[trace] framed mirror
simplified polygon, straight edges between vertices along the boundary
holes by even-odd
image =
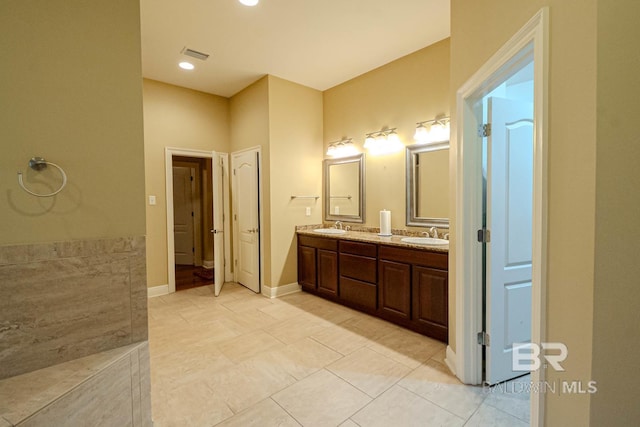
[[[324,159],[324,187],[325,221],[341,221],[363,223],[365,219],[365,177],[364,154],[336,159]]]
[[[413,145],[406,148],[406,225],[430,227],[449,228],[449,141],[426,145]]]

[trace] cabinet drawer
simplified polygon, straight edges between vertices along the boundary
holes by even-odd
[[[322,249],[337,251],[338,241],[334,239],[322,238],[308,236],[302,235],[298,235],[298,241],[300,245]]]
[[[365,257],[342,253],[340,253],[339,259],[340,271],[340,275],[359,280],[372,283],[377,283],[377,263],[375,258]]]
[[[367,308],[376,309],[376,303],[377,299],[376,294],[377,289],[376,285],[355,280],[344,277],[340,277],[340,298],[344,300]]]
[[[448,270],[448,253],[431,252],[426,250],[401,248],[392,246],[381,245],[379,249],[379,258],[394,261],[435,268],[443,270]]]
[[[377,245],[373,244],[359,242],[347,241],[340,241],[339,246],[339,251],[342,253],[346,253],[376,258],[377,254]]]

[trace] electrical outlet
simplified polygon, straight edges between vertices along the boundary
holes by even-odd
[[[306,207],[305,214],[307,216],[311,216],[311,207]]]
[[[148,199],[149,201],[149,205],[156,205],[156,196],[154,195],[150,195]]]

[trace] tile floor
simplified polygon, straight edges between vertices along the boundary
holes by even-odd
[[[149,315],[153,418],[156,427],[179,426],[421,426],[528,426],[529,398],[517,387],[504,387],[500,390],[484,390],[480,387],[464,386],[452,375],[444,363],[445,344],[306,293],[298,293],[271,300],[256,294],[237,284],[225,284],[220,297],[214,298],[211,286],[196,288],[149,300]]]

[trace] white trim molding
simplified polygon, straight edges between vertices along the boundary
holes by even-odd
[[[278,286],[279,287],[269,287],[263,284],[262,291],[262,295],[263,295],[269,298],[277,298],[282,296],[287,295],[301,291],[301,286],[297,283],[290,283],[290,284]]]
[[[169,287],[166,283],[165,285],[156,286],[147,288],[148,294],[148,298],[151,298],[166,295],[169,293]]]
[[[478,184],[480,173],[480,146],[477,142],[477,122],[472,106],[473,100],[481,98],[512,72],[515,65],[524,54],[533,56],[534,68],[534,176],[532,278],[532,343],[545,342],[546,319],[547,197],[547,134],[549,42],[549,11],[546,6],[532,18],[471,77],[456,93],[456,125],[452,130],[456,153],[456,229],[455,238],[456,258],[454,267],[456,272],[455,292],[456,298],[456,352],[447,350],[447,361],[464,384],[480,384],[482,380],[482,357],[476,334],[482,329],[482,291],[480,285],[482,278],[482,261],[476,238],[476,231],[481,228],[482,202]],[[544,420],[544,395],[540,393],[531,393],[531,425],[542,425]],[[531,380],[537,384],[544,382],[544,370],[533,371]]]
[[[456,354],[451,347],[452,346],[447,346],[446,350],[445,363],[454,375],[456,375],[457,370],[456,366],[456,362],[457,358]]]
[[[166,207],[167,258],[168,293],[175,293],[175,267],[174,250],[175,246],[173,230],[173,224],[174,220],[173,213],[173,173],[172,162],[173,156],[180,156],[210,159],[215,160],[216,154],[223,155],[227,153],[218,153],[214,151],[209,151],[185,148],[165,147],[165,185]],[[224,204],[226,207],[229,203],[229,194],[228,189],[223,192]],[[224,226],[224,230],[229,230],[229,215],[223,215],[225,217]],[[228,253],[230,242],[227,242],[230,238],[225,238],[224,254]],[[214,215],[222,215],[222,213],[216,211]],[[231,261],[227,259],[224,263],[229,264]],[[203,264],[207,268],[212,268],[214,267],[207,267]]]
[[[204,260],[202,263],[202,267],[208,269],[213,269],[214,267],[214,261],[212,260]]]

